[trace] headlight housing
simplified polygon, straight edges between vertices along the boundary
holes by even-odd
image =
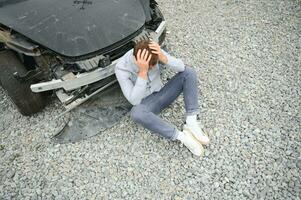
[[[154,0],[150,0],[149,4],[150,16],[151,19],[145,23],[147,28],[152,30],[156,30],[159,25],[164,19],[164,18],[159,8],[158,7],[158,3]]]

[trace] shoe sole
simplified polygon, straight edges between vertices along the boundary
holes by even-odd
[[[197,138],[196,138],[191,130],[184,125],[183,130],[187,130],[191,136],[197,140],[197,141],[203,145],[207,145],[211,142],[209,141],[208,143],[201,141]],[[203,131],[206,136],[208,137],[208,135]]]
[[[183,145],[187,147],[190,151],[191,152],[195,155],[197,156],[201,156],[200,157],[204,155],[204,149],[202,145],[198,143],[201,150],[201,153],[199,154],[194,153],[191,149],[184,144]],[[193,138],[191,139],[195,139],[195,138],[190,132],[183,130],[183,133],[190,136],[191,137]]]

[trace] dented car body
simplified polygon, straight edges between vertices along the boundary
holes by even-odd
[[[166,30],[166,24],[155,0],[114,0],[110,1],[98,0],[74,0],[70,1],[48,0],[0,0],[0,83],[22,114],[27,115],[37,112],[44,107],[43,97],[46,92],[54,91],[66,108],[71,109],[88,99],[95,94],[116,82],[114,75],[114,67],[119,58],[134,46],[135,42],[147,37],[157,41],[160,45],[164,45]]]

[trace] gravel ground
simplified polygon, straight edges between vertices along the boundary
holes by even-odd
[[[64,110],[58,101],[53,101],[43,112],[30,117],[24,117],[19,114],[0,89],[0,123],[0,199],[171,199],[300,199],[300,171],[301,165],[300,130],[300,100],[301,92],[300,88],[301,0],[244,0],[203,1],[193,0],[160,0],[159,2],[168,22],[168,47],[172,53],[194,67],[199,72],[201,113],[202,122],[212,141],[203,158],[195,157],[178,142],[171,142],[151,133],[133,122],[126,116],[118,124],[98,135],[78,143],[61,145],[52,142],[50,137],[63,123],[59,120],[50,120]],[[181,128],[184,113],[183,100],[182,96],[168,108],[160,114]]]

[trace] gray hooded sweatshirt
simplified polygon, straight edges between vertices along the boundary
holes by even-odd
[[[147,80],[139,76],[138,77],[139,68],[134,62],[133,49],[131,49],[121,57],[118,61],[115,66],[115,74],[119,83],[124,96],[132,105],[140,104],[141,100],[156,91],[159,91],[163,86],[161,78],[161,73],[162,67],[161,63],[157,64],[151,69],[147,72]],[[185,70],[185,66],[182,60],[176,58],[172,56],[162,49],[161,50],[166,56],[168,61],[165,66],[170,67],[171,70],[175,72],[180,72]]]

